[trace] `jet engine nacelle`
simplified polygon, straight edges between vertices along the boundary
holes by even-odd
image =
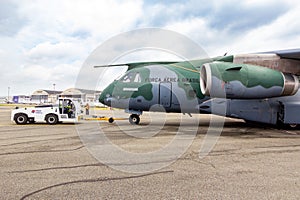
[[[258,99],[294,95],[298,91],[299,81],[295,75],[284,73],[272,69],[254,65],[244,64],[240,64],[217,62],[209,63],[203,65],[200,71],[200,85],[201,91],[204,95],[214,97],[236,99]]]

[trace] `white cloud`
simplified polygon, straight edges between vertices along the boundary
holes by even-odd
[[[63,64],[57,65],[52,68],[47,67],[42,65],[32,64],[27,66],[23,66],[20,71],[20,73],[12,74],[11,76],[12,80],[10,82],[11,85],[16,85],[19,87],[11,87],[11,91],[17,94],[25,94],[29,95],[34,91],[38,89],[53,89],[53,85],[55,82],[57,90],[63,90],[74,86],[77,75],[81,66],[81,63],[76,62],[69,64]]]
[[[0,95],[7,95],[7,86],[11,86],[11,92],[17,94],[29,94],[39,88],[51,89],[54,81],[58,88],[65,89],[72,86],[76,80],[76,76],[86,57],[98,46],[115,35],[138,28],[153,27],[163,27],[181,33],[192,39],[206,50],[209,56],[221,55],[227,52],[232,53],[265,51],[292,48],[298,48],[300,43],[300,24],[299,3],[292,0],[282,1],[269,0],[265,1],[257,0],[235,1],[202,1],[192,0],[184,2],[176,1],[169,3],[137,0],[131,1],[114,0],[108,1],[73,1],[69,0],[61,1],[57,0],[49,1],[11,1],[0,2],[0,7],[3,11],[0,15],[0,28],[9,32],[0,35],[0,65],[2,72],[0,76],[1,81],[0,90]],[[145,55],[133,54],[126,59],[140,58]],[[161,54],[155,55],[153,52],[151,57],[163,59]],[[136,38],[132,37],[128,39],[132,43]],[[105,53],[110,55],[110,50]],[[6,23],[8,19],[12,23]]]
[[[102,39],[118,32],[131,29],[135,24],[135,22],[142,14],[141,10],[142,2],[137,0],[133,1],[102,1],[93,0],[88,2],[84,1],[74,1],[68,0],[64,1],[54,0],[52,1],[38,1],[38,3],[31,4],[33,3],[24,2],[22,6],[20,6],[20,12],[31,22],[27,28],[19,34],[29,36],[35,35],[39,38],[58,40],[68,40],[78,32],[83,32],[96,38]],[[31,31],[37,31],[36,33]]]
[[[24,54],[29,57],[28,58],[33,60],[36,61],[51,61],[51,60],[63,62],[61,61],[70,61],[78,59],[78,55],[83,55],[87,56],[87,52],[85,52],[86,49],[79,45],[75,43],[67,42],[61,42],[56,44],[52,44],[49,42],[45,42],[39,44]]]
[[[265,1],[229,1],[212,1],[209,7],[207,3],[208,12],[198,16],[197,15],[173,21],[164,26],[167,28],[182,33],[194,40],[206,50],[209,56],[213,56],[222,55],[227,52],[230,54],[239,53],[247,53],[263,51],[268,51],[282,49],[299,48],[300,23],[299,20],[300,15],[299,11],[300,7],[300,2],[291,1],[282,1],[280,2],[271,0]],[[185,5],[186,8],[178,7],[179,10],[192,9],[188,2]],[[167,10],[167,5],[165,5]]]
[[[220,41],[220,36],[225,34],[221,32],[210,28],[206,20],[202,18],[190,18],[192,19],[187,19],[185,20],[172,23],[166,26],[166,28],[171,30],[176,31],[191,38],[193,40],[197,42],[203,49],[203,50],[207,52],[208,56],[211,52],[215,52],[216,51],[212,50],[216,46],[212,44],[216,43],[216,41]]]
[[[258,52],[267,51],[288,49],[299,48],[300,40],[300,21],[297,19],[300,17],[299,13],[300,5],[295,4],[291,10],[273,22],[267,25],[260,27],[249,32],[241,37],[232,44],[231,47],[234,53],[243,52]]]
[[[57,86],[66,87],[74,86],[77,74],[82,64],[87,57],[99,44],[112,35],[134,28],[136,22],[142,13],[142,2],[138,0],[132,1],[88,1],[73,1],[69,0],[63,1],[56,0],[52,1],[30,1],[22,2],[14,1],[9,2],[9,7],[14,7],[15,12],[10,14],[15,15],[15,19],[23,25],[13,29],[17,31],[15,35],[0,37],[0,41],[4,41],[0,46],[0,65],[3,72],[0,77],[3,84],[0,87],[0,95],[7,95],[7,87],[11,86],[11,92],[17,94],[25,93],[28,94],[39,88],[51,89],[53,82],[56,82]],[[7,14],[3,17],[7,18]]]

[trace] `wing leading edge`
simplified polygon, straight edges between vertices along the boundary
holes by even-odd
[[[142,67],[151,65],[164,64],[171,64],[178,63],[178,61],[158,61],[156,62],[143,62],[127,63],[120,64],[106,65],[94,66],[94,68],[108,67],[123,66],[128,66],[128,70],[130,70],[134,68]]]
[[[275,51],[265,52],[262,53],[266,54],[271,53],[276,54],[281,57],[279,58],[287,59],[300,60],[300,48],[296,49],[282,50]]]

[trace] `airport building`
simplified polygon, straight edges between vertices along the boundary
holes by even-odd
[[[0,102],[1,104],[6,103],[8,102],[7,97],[3,97],[5,96],[1,97],[0,98]]]
[[[82,104],[90,103],[90,106],[104,106],[103,104],[99,103],[99,97],[101,93],[101,91],[90,90],[86,89],[72,88],[70,88],[63,91],[49,90],[44,90],[42,89],[34,91],[32,95],[31,96],[19,95],[13,96],[12,100],[13,100],[14,103],[43,104],[52,104],[56,103],[57,99],[60,97],[72,98]],[[3,102],[7,102],[7,98],[3,98]]]
[[[39,104],[50,103],[55,103],[58,97],[58,95],[62,93],[62,91],[48,90],[36,90],[31,96],[31,103]]]
[[[70,88],[64,91],[60,94],[59,93],[59,97],[69,97],[74,99],[83,104],[88,103],[93,106],[93,105],[97,105],[99,102],[99,97],[101,92],[99,91],[83,89],[75,88]]]
[[[16,96],[13,96],[12,102],[15,103],[26,104],[31,103],[31,97],[27,95],[20,95]]]

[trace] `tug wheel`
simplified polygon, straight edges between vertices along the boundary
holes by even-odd
[[[26,124],[28,120],[28,118],[26,114],[20,113],[15,116],[15,120],[16,124]]]
[[[51,114],[50,114],[46,116],[46,119],[45,119],[48,124],[53,125],[57,124],[58,123],[58,119],[57,115]]]

